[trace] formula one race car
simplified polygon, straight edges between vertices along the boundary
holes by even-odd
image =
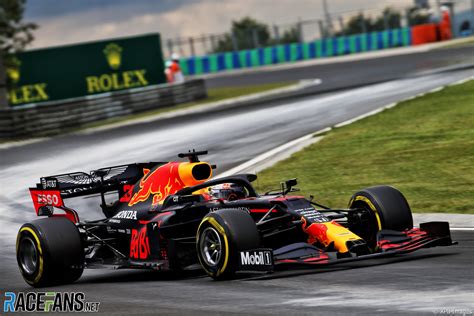
[[[35,287],[74,282],[82,275],[84,268],[110,267],[117,268],[169,269],[178,271],[199,264],[209,276],[215,279],[229,279],[240,273],[269,273],[280,267],[299,265],[316,266],[406,253],[425,247],[452,245],[449,224],[445,222],[422,223],[419,228],[414,228],[410,207],[402,194],[391,186],[376,186],[359,191],[351,197],[348,209],[332,209],[300,196],[287,195],[295,190],[296,179],[281,184],[281,189],[259,195],[250,183],[256,179],[255,175],[247,174],[211,179],[213,166],[205,162],[200,162],[198,156],[208,152],[193,152],[178,155],[189,158],[189,162],[156,162],[140,163],[104,168],[87,173],[80,172],[43,177],[37,187],[30,189],[37,215],[45,217],[23,225],[19,231],[17,239],[17,261],[25,281]],[[63,200],[74,197],[98,194],[101,198],[101,209],[106,218],[93,221],[81,221],[77,212],[64,204]],[[118,192],[118,199],[110,204],[106,203],[106,193]]]

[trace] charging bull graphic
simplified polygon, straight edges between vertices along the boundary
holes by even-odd
[[[302,217],[303,225],[303,229],[308,235],[308,242],[315,243],[313,242],[318,242],[318,241],[325,246],[328,246],[330,242],[329,237],[328,239],[327,233],[328,227],[322,223],[308,223],[306,219]]]
[[[303,231],[308,234],[308,243],[318,242],[327,247],[333,242],[334,248],[343,253],[349,252],[348,245],[347,245],[349,241],[356,241],[362,239],[346,228],[342,226],[338,223],[334,221],[321,223],[310,223],[304,218],[302,218],[303,226]]]
[[[180,162],[171,162],[164,165],[160,166],[153,170],[144,169],[144,175],[140,182],[135,185],[134,193],[127,205],[132,206],[138,203],[146,201],[152,196],[151,206],[162,204],[164,200],[168,195],[173,194],[185,187],[195,185],[203,182],[209,179],[212,175],[212,168],[206,163],[200,162],[196,163]]]

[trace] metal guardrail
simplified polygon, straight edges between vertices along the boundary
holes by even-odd
[[[190,102],[207,97],[207,93],[204,80],[198,79],[179,84],[150,86],[145,88],[126,90],[92,96],[88,96],[72,99],[31,105],[19,108],[0,110],[0,139],[5,139],[29,137],[39,137],[55,135],[85,126],[90,123],[112,118],[121,117],[129,114],[167,107],[181,103]]]

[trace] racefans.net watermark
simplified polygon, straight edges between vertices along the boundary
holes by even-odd
[[[474,313],[472,309],[458,308],[444,308],[437,310],[433,313],[436,315],[447,315],[460,316],[464,316],[473,315],[473,313]]]
[[[98,312],[100,303],[87,301],[84,292],[4,292],[3,311],[4,313],[11,312]]]

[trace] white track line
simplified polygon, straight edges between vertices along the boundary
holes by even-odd
[[[45,141],[51,138],[45,138],[36,138],[18,141],[8,142],[1,144],[0,145],[0,150],[2,149],[6,149],[14,147],[22,146],[39,142]]]
[[[474,227],[450,227],[450,230],[453,231],[474,231]]]
[[[227,171],[215,177],[218,178],[232,175],[243,171],[259,164],[266,160],[274,159],[274,156],[294,146],[307,141],[316,136],[327,133],[333,129],[332,127],[327,127],[291,141],[285,144],[279,146],[250,160]],[[400,103],[409,100],[414,99],[418,96],[412,96],[397,102],[390,103],[379,108],[346,121],[336,124],[334,128],[345,126],[367,117],[374,115],[388,109],[390,109],[396,106]],[[465,79],[460,80],[450,84],[434,88],[425,93],[419,94],[420,95],[424,95],[440,91],[446,87],[464,83],[470,80],[474,80],[474,75]],[[450,227],[450,231],[474,231],[474,227]]]
[[[387,109],[393,108],[402,102],[415,99],[415,98],[422,97],[428,94],[440,91],[444,89],[445,87],[450,86],[459,85],[471,80],[474,80],[474,76],[472,76],[467,78],[445,85],[434,88],[426,92],[420,93],[416,95],[405,98],[397,102],[394,102],[374,110],[345,121],[334,125],[335,129],[336,128],[342,127],[353,123],[360,120],[379,113]]]
[[[332,127],[327,127],[291,141],[285,144],[279,146],[248,161],[233,168],[217,176],[217,178],[233,175],[249,169],[260,164],[266,160],[275,159],[275,156],[282,152],[309,140],[310,139],[318,135],[324,134],[332,130]],[[465,79],[460,80],[450,84],[434,88],[424,93],[422,93],[417,96],[411,96],[400,101],[388,104],[369,112],[356,117],[334,125],[334,128],[345,126],[367,117],[377,114],[385,110],[390,109],[396,106],[400,103],[408,100],[415,99],[416,97],[440,91],[446,87],[464,83],[470,80],[474,80],[474,75]],[[451,231],[474,231],[474,227],[451,227]],[[318,138],[324,137],[322,135]]]
[[[315,136],[326,133],[333,129],[330,127],[325,128],[301,137],[279,146],[252,159],[225,172],[217,176],[216,178],[228,176],[241,172],[254,166],[268,159],[273,158],[277,154],[309,139]],[[439,91],[445,88],[445,87],[464,83],[470,80],[474,80],[474,76],[463,79],[447,85],[437,87],[432,89],[427,92],[405,98],[399,101],[388,104],[366,113],[334,125],[334,129],[337,128],[348,125],[360,120],[379,113],[385,110],[393,108],[402,102],[409,100],[415,99],[416,97]]]
[[[300,143],[308,140],[314,137],[315,133],[311,133],[299,138],[277,147],[246,162],[233,168],[226,171],[216,177],[217,178],[229,176],[240,172],[274,156],[279,153],[292,147]],[[321,133],[323,130],[317,131]],[[326,130],[328,129],[323,129]]]
[[[338,128],[344,126],[349,125],[355,122],[368,117],[379,113],[385,110],[387,106],[391,106],[392,107],[396,106],[396,102],[395,104],[391,103],[393,104],[386,105],[379,108],[363,114],[356,117],[334,125],[335,128]]]

